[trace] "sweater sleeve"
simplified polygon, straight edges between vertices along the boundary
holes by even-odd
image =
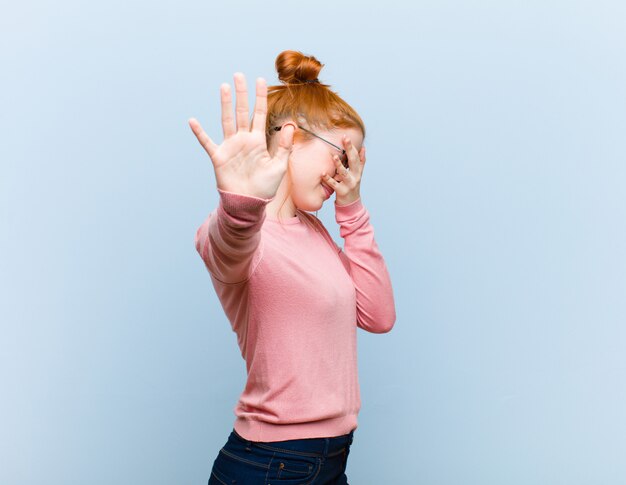
[[[374,232],[369,215],[360,198],[348,205],[340,206],[335,201],[335,218],[340,227],[340,235],[344,240],[344,250],[339,249],[339,255],[351,276],[356,290],[357,304],[357,326],[371,333],[387,333],[393,328],[396,318],[394,299],[390,277],[386,264],[374,238]]]
[[[265,219],[265,207],[273,198],[266,199],[225,191],[218,188],[220,199],[217,207],[207,218],[198,229],[195,236],[195,246],[210,274],[221,283],[230,284],[245,282],[252,274],[262,255],[261,228]]]

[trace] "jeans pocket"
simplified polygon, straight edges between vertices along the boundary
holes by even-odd
[[[310,457],[284,452],[277,452],[274,457],[270,469],[270,483],[291,484],[305,484],[310,482],[318,473],[320,464],[320,460],[314,457]]]

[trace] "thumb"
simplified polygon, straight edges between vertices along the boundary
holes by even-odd
[[[296,126],[293,122],[289,122],[284,124],[281,130],[278,147],[275,157],[286,163],[291,152],[293,145],[293,139]]]

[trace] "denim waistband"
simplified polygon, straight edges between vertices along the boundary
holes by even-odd
[[[344,435],[334,437],[314,438],[299,439],[271,442],[258,442],[247,440],[241,436],[233,429],[231,433],[230,439],[234,439],[243,443],[247,446],[255,445],[268,450],[277,451],[285,450],[297,452],[305,455],[318,456],[332,456],[341,452],[352,443],[353,439],[354,430]]]

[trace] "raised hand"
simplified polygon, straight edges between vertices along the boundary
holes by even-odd
[[[292,123],[286,123],[280,133],[278,147],[273,157],[268,153],[265,135],[265,128],[267,112],[267,87],[264,78],[256,78],[256,98],[252,126],[250,126],[246,83],[244,75],[238,72],[233,75],[236,93],[236,126],[233,116],[232,97],[230,87],[226,82],[220,86],[221,99],[222,121],[224,139],[220,146],[213,142],[195,118],[190,118],[188,123],[199,142],[208,154],[212,162],[218,188],[226,191],[268,199],[274,197],[288,166],[288,159],[293,143],[293,136],[296,126]]]

